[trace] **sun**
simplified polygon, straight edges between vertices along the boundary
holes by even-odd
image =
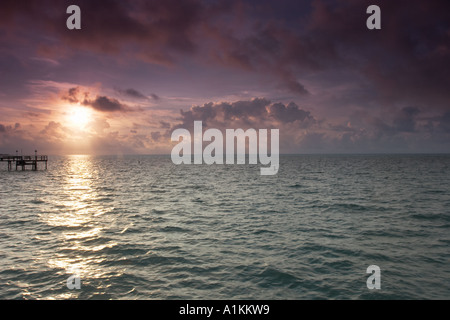
[[[89,109],[79,106],[75,106],[77,107],[71,107],[71,109],[68,113],[68,121],[71,125],[79,128],[83,128],[91,119],[92,115]]]

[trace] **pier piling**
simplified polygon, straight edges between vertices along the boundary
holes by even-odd
[[[21,156],[15,155],[17,156],[7,155],[0,155],[0,162],[6,161],[8,164],[8,171],[12,171],[13,162],[15,164],[15,168],[16,172],[20,167],[22,171],[26,170],[27,166],[31,166],[32,171],[38,171],[38,163],[45,163],[45,170],[47,170],[48,155],[38,155],[36,150],[34,156]]]

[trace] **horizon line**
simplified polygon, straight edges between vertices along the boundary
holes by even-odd
[[[450,152],[307,152],[305,153],[279,153],[280,156],[290,156],[313,155],[450,155]],[[168,153],[117,153],[93,154],[89,153],[76,153],[58,154],[50,153],[46,154],[42,153],[38,153],[37,155],[60,156],[172,156]],[[11,156],[13,154],[8,154],[0,153],[0,155],[7,155]],[[246,157],[251,154],[245,153]],[[221,154],[222,156],[226,156],[228,154]],[[196,155],[193,152],[191,155],[192,156]],[[234,154],[235,156],[242,154]],[[27,155],[21,155],[24,156],[29,156]]]

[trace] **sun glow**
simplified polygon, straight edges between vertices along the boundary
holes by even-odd
[[[90,110],[84,107],[78,107],[71,107],[71,109],[68,113],[68,122],[72,125],[77,127],[80,128],[84,127],[90,121],[92,117]]]

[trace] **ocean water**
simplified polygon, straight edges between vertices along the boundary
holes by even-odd
[[[47,171],[8,172],[6,163],[0,163],[0,299],[330,299],[450,299],[450,155],[303,155],[281,157],[279,174],[272,176],[260,176],[259,165],[173,165],[169,156],[80,156],[50,157]],[[365,282],[370,275],[365,271],[372,264],[381,268],[381,289],[369,290]],[[76,275],[80,280],[80,289],[67,287],[67,279]]]

